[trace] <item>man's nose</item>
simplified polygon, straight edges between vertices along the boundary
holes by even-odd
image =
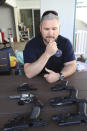
[[[48,34],[51,36],[53,35],[53,30],[49,30]]]

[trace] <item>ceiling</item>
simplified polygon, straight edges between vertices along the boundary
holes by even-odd
[[[39,8],[40,10],[40,1],[42,0],[6,0],[7,1],[5,2],[13,7],[17,7],[21,9],[24,9],[27,8],[25,9],[30,8]],[[76,0],[74,1],[78,1],[77,2],[76,6],[79,7],[87,7],[87,0]]]
[[[12,7],[25,8],[40,8],[40,0],[6,0],[6,3],[12,6]]]

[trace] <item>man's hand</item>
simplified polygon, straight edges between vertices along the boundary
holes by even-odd
[[[48,73],[44,75],[44,78],[50,83],[57,82],[55,81],[59,80],[59,75],[60,77],[59,73],[57,73],[49,69],[45,68],[46,72],[48,72]]]
[[[56,42],[49,42],[49,44],[47,44],[46,49],[45,53],[46,52],[50,57],[52,56],[57,52],[58,48]]]

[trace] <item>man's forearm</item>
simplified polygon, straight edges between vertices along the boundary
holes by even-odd
[[[76,70],[76,61],[73,61],[65,63],[65,65],[61,72],[64,76],[65,77],[67,77],[73,74]],[[50,83],[52,83],[58,81],[60,77],[60,74],[55,72],[51,70],[46,68],[47,69],[45,69],[48,73],[44,75],[44,78]]]
[[[24,64],[24,69],[25,73],[28,78],[31,78],[35,76],[40,73],[45,66],[50,57],[45,51],[40,58],[36,61],[32,63],[27,64],[29,63]]]
[[[76,70],[76,61],[72,61],[74,62],[70,64],[66,64],[62,70],[61,73],[63,73],[64,77],[67,77],[73,74]]]

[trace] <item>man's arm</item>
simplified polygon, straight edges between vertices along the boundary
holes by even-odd
[[[64,76],[64,78],[65,78],[73,74],[76,70],[76,60],[73,60],[73,61],[65,63],[64,66],[64,67],[61,72]],[[52,83],[57,81],[58,79],[59,81],[60,74],[46,68],[46,70],[48,73],[49,74],[45,74],[44,77],[49,83]]]
[[[54,55],[58,49],[56,43],[57,42],[50,42],[46,47],[46,49],[44,53],[43,53],[39,59],[32,63],[25,63],[24,66],[24,71],[27,77],[30,78],[34,77],[35,76],[41,72],[45,66],[50,57]]]
[[[45,51],[40,58],[36,61],[32,63],[25,63],[24,66],[24,71],[27,77],[30,78],[34,77],[35,76],[40,73],[46,64],[48,60],[50,57]]]
[[[65,63],[64,66],[64,67],[61,72],[62,74],[63,72],[64,77],[67,77],[73,74],[76,70],[76,60],[73,60],[73,61]]]

